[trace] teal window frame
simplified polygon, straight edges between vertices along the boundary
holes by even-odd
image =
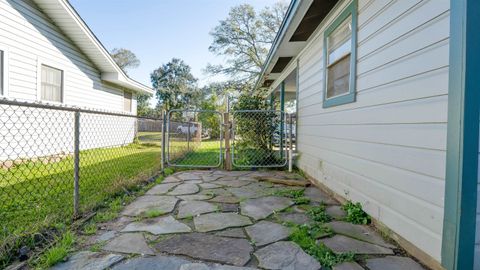
[[[357,46],[357,0],[353,0],[345,9],[324,32],[323,45],[323,84],[324,88],[323,93],[323,108],[327,108],[344,104],[351,103],[356,101],[356,72]],[[330,34],[339,27],[341,23],[345,21],[351,15],[352,23],[351,52],[350,59],[349,93],[333,97],[327,99],[327,82],[328,50],[328,45],[327,41]]]

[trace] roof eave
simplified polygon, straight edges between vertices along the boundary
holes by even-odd
[[[153,94],[154,90],[152,88],[142,84],[128,77],[116,63],[103,45],[90,29],[70,3],[66,0],[34,0],[41,9],[54,21],[58,21],[57,26],[75,43],[75,38],[72,34],[72,30],[62,29],[62,24],[59,20],[61,15],[55,12],[49,12],[48,8],[53,4],[57,5],[68,14],[68,18],[71,19],[70,26],[75,26],[75,34],[80,34],[82,39],[87,39],[89,45],[85,45],[77,43],[76,44],[84,54],[91,59],[100,71],[102,80],[104,80],[116,84],[133,91]],[[97,54],[90,53],[89,49],[94,49]],[[101,64],[98,64],[99,60]]]
[[[299,5],[302,0],[292,0],[288,9],[287,10],[285,17],[271,47],[264,65],[263,66],[260,75],[257,80],[255,84],[254,89],[259,89],[262,81],[265,75],[266,71],[270,65],[273,58],[277,50],[284,38],[287,30],[298,9]]]

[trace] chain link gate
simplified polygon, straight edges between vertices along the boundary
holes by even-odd
[[[281,111],[271,110],[239,110],[223,113],[217,111],[197,110],[171,110],[166,114],[165,141],[165,157],[167,165],[177,167],[204,168],[215,168],[225,165],[225,169],[230,170],[234,168],[269,168],[286,166],[291,155],[287,150],[292,148],[292,122],[288,121],[287,114]]]
[[[216,111],[198,110],[172,110],[167,113],[166,132],[166,142],[165,146],[166,156],[166,161],[169,166],[180,167],[214,168],[222,165],[223,157],[222,145],[223,137],[222,114]]]

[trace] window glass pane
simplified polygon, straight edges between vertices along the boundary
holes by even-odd
[[[346,57],[342,58],[334,64],[328,67],[327,80],[327,98],[335,97],[336,96],[345,94],[349,92],[350,63],[350,53]]]
[[[132,110],[132,94],[127,92],[124,92],[124,111],[131,112]]]
[[[352,23],[352,19],[350,15],[346,20],[339,25],[327,38],[328,54],[328,65],[336,61],[351,52],[351,45]]]
[[[338,26],[327,38],[327,65],[326,70],[327,74],[326,79],[326,99],[346,94],[350,92],[350,69],[351,53],[352,49],[351,45],[352,37],[352,17],[351,15],[341,23]]]
[[[5,77],[4,70],[4,55],[3,51],[0,50],[0,95],[4,95],[4,75]]]
[[[48,66],[42,65],[41,70],[41,100],[60,102],[62,101],[63,83],[62,85],[63,75],[63,71],[58,69],[53,68]]]

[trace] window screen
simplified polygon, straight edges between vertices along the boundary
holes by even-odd
[[[63,71],[61,70],[44,65],[41,65],[41,100],[57,102],[62,102],[63,88]]]
[[[352,31],[352,17],[350,16],[345,20],[327,37],[327,98],[331,98],[337,96],[349,93],[351,51],[352,51],[351,45]]]
[[[124,92],[124,111],[131,112],[132,110],[132,94],[128,92]]]

